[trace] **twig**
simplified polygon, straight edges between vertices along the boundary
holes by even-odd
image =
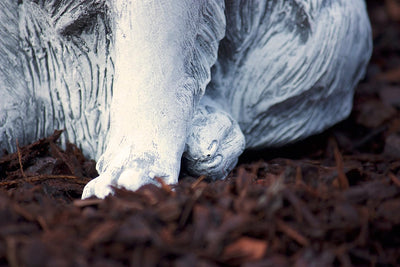
[[[389,177],[394,184],[400,187],[400,179],[396,177],[393,173],[390,172],[388,175],[389,175]]]
[[[16,267],[20,266],[18,262],[17,251],[17,241],[15,237],[6,237],[7,256],[6,256],[10,267]]]
[[[191,189],[195,189],[206,177],[206,175],[204,175],[200,176],[191,186]]]
[[[77,175],[77,174],[73,166],[69,160],[67,158],[61,151],[59,147],[53,142],[50,142],[50,147],[53,153],[55,154],[56,158],[58,158],[62,160],[62,162],[64,162],[70,171],[73,175]]]
[[[348,253],[349,249],[346,245],[343,245],[336,249],[335,253],[337,257],[341,264],[341,266],[347,267],[348,266],[353,266],[352,262],[351,261]]]
[[[25,176],[26,178],[18,180],[6,181],[0,182],[0,186],[8,186],[18,184],[22,182],[35,182],[43,180],[52,179],[71,179],[76,180],[75,182],[79,184],[83,184],[84,185],[88,183],[85,181],[81,181],[80,177],[65,175],[36,175],[29,177]]]
[[[189,200],[184,206],[182,211],[181,216],[178,223],[179,227],[183,227],[187,222],[189,218],[190,214],[193,209],[194,206],[197,201],[201,196],[203,194],[204,188],[200,188],[194,191],[193,196],[189,199]]]
[[[162,189],[166,192],[172,195],[174,195],[175,194],[171,188],[171,186],[167,184],[166,183],[161,177],[154,177],[155,180],[159,183],[160,183]]]
[[[309,240],[300,233],[294,229],[282,220],[277,220],[277,225],[278,229],[289,237],[294,240],[301,245],[307,247],[305,246],[309,246],[310,242]]]
[[[18,156],[19,165],[22,176],[26,179],[27,177],[23,169],[22,158],[20,149],[18,141],[18,139],[16,139],[17,154]]]
[[[349,184],[348,179],[344,172],[343,162],[343,158],[340,152],[336,141],[334,139],[334,153],[335,161],[337,166],[338,176],[338,180],[340,189],[347,189],[349,188]]]
[[[302,170],[301,166],[297,166],[296,171],[296,178],[295,176],[296,185],[300,185],[304,183],[303,182]]]
[[[321,225],[320,221],[316,218],[304,201],[299,198],[290,190],[282,190],[283,194],[288,201],[292,204],[297,214],[301,216],[299,219],[301,220],[304,218],[307,222],[308,224],[314,228],[319,228]]]
[[[79,208],[83,208],[89,206],[98,205],[102,203],[103,201],[103,199],[77,199],[79,200],[74,200],[73,203],[74,206]]]
[[[28,221],[36,221],[36,219],[34,215],[33,215],[27,210],[22,206],[17,203],[13,203],[12,206],[14,211]]]
[[[36,217],[36,219],[39,224],[44,231],[47,232],[48,232],[50,228],[49,227],[44,217],[40,215]]]

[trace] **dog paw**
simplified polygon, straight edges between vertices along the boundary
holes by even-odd
[[[100,172],[99,176],[88,183],[83,190],[82,199],[88,198],[94,196],[100,198],[104,198],[110,194],[113,194],[113,188],[124,188],[128,190],[135,191],[144,185],[152,183],[159,185],[155,178],[158,177],[164,180],[168,184],[172,184],[177,183],[178,177],[178,172],[175,170],[167,168],[163,168],[162,166],[151,166],[148,161],[138,160],[133,160],[128,167],[111,168],[102,166],[97,169],[104,169],[104,172]],[[103,161],[99,161],[100,165],[105,163]]]
[[[185,152],[183,156],[183,162],[185,167],[190,174],[195,176],[206,175],[212,179],[222,179],[226,177],[236,164],[245,147],[245,139],[237,122],[227,113],[210,105],[204,104],[199,106],[195,113],[190,134],[187,141]]]

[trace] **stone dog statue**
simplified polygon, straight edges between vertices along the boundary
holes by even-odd
[[[193,175],[206,175],[214,179],[223,179],[237,162],[237,158],[245,148],[255,149],[283,145],[319,132],[348,116],[352,105],[353,89],[363,76],[372,50],[370,25],[363,0],[120,0],[0,0],[0,148],[15,151],[16,138],[21,145],[50,134],[56,129],[66,129],[65,139],[78,144],[86,155],[98,160],[97,168],[100,175],[86,186],[82,198],[96,196],[102,198],[112,192],[110,185],[134,190],[145,183],[154,183],[154,177],[161,177],[169,184],[177,182],[182,162],[187,171]]]

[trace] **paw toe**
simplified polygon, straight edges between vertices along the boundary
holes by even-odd
[[[105,179],[100,178],[102,177],[97,177],[89,182],[84,188],[81,199],[82,198],[83,199],[89,198],[94,196],[100,198],[104,198],[110,194],[114,193],[113,192],[111,185],[111,183],[104,181]]]

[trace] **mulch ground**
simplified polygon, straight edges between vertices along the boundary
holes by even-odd
[[[18,153],[6,155],[0,159],[0,266],[239,266],[400,266],[400,36],[400,4],[397,0],[372,1],[368,3],[373,26],[375,50],[365,79],[358,87],[354,103],[354,109],[350,118],[320,135],[312,137],[297,144],[277,150],[247,153],[241,158],[240,163],[226,181],[209,182],[205,177],[183,177],[178,185],[171,187],[160,182],[161,186],[147,185],[134,192],[117,189],[115,195],[102,200],[97,199],[79,200],[83,187],[89,180],[97,175],[94,161],[85,159],[75,145],[69,145],[64,152],[56,143],[61,132],[56,131],[52,136],[18,149]]]

